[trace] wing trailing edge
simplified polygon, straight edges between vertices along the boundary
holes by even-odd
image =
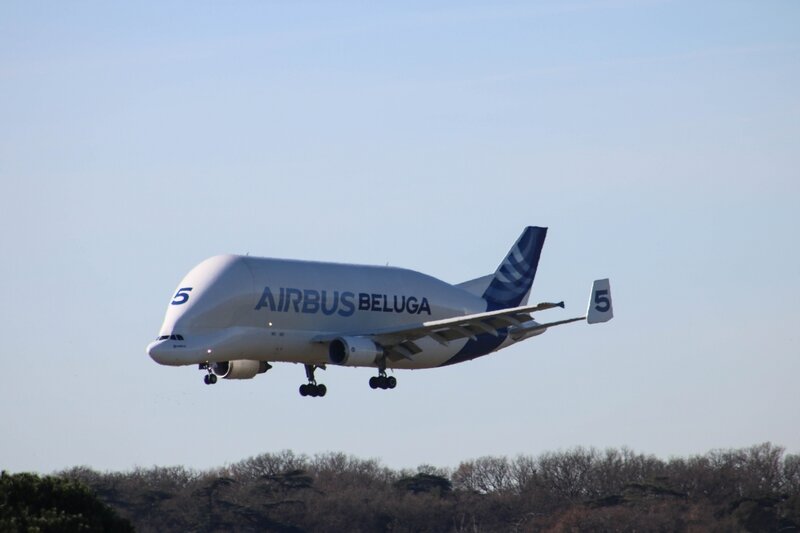
[[[552,303],[546,302],[535,305],[517,307],[448,318],[393,328],[382,329],[366,332],[355,332],[350,335],[369,337],[388,351],[391,357],[410,359],[422,350],[415,341],[428,337],[440,344],[447,346],[450,342],[466,338],[475,340],[479,334],[489,334],[498,337],[504,330],[524,328],[524,324],[532,321],[532,313],[558,307],[563,308],[564,302]],[[330,342],[341,335],[336,334],[316,336],[312,342]]]

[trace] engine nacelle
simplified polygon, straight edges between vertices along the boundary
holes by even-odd
[[[339,337],[332,341],[329,346],[329,359],[331,363],[339,365],[350,366],[376,366],[376,360],[383,355],[383,349],[373,341],[366,337]]]
[[[266,361],[246,360],[235,360],[233,361],[218,362],[211,365],[211,370],[218,376],[227,379],[250,379],[254,377],[258,374],[266,372],[271,366]]]

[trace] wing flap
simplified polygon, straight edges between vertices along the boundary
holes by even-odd
[[[511,325],[518,325],[531,320],[531,313],[556,307],[563,307],[563,302],[558,303],[543,303],[532,306],[525,306],[427,322],[421,324],[398,328],[392,331],[379,331],[370,335],[380,344],[384,346],[392,346],[408,340],[414,340],[433,335],[446,342],[467,338],[477,338],[478,334],[491,332],[499,336],[499,331]]]
[[[537,323],[533,326],[510,329],[510,336],[515,341],[520,341],[536,333],[558,325],[562,325],[584,320],[587,318],[584,316],[541,324]]]

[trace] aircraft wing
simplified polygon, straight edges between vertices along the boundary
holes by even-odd
[[[537,333],[548,329],[552,327],[576,322],[586,320],[586,316],[579,317],[547,323],[535,323],[532,325],[522,325],[524,327],[514,328],[509,332],[512,339],[518,341]]]
[[[524,328],[524,323],[532,320],[531,313],[557,307],[564,308],[564,302],[557,303],[542,303],[531,306],[523,306],[449,318],[396,327],[356,333],[355,335],[369,337],[386,349],[391,359],[397,360],[403,358],[410,359],[421,350],[414,341],[427,337],[443,345],[447,345],[451,341],[465,338],[476,339],[479,334],[487,334],[498,336],[504,328]],[[340,335],[325,335],[314,338],[313,342],[329,342]]]

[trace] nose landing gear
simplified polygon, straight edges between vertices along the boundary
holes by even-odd
[[[207,370],[207,374],[204,377],[204,383],[207,385],[212,385],[216,383],[218,378],[213,372],[210,364],[206,362],[207,363],[200,363],[198,366],[200,370]]]
[[[307,384],[302,384],[299,388],[300,395],[304,397],[308,396],[315,397],[323,397],[326,395],[327,389],[324,384],[317,384],[314,375],[315,368],[322,368],[324,371],[324,366],[318,367],[314,365],[306,364],[305,367],[306,373],[309,383]]]

